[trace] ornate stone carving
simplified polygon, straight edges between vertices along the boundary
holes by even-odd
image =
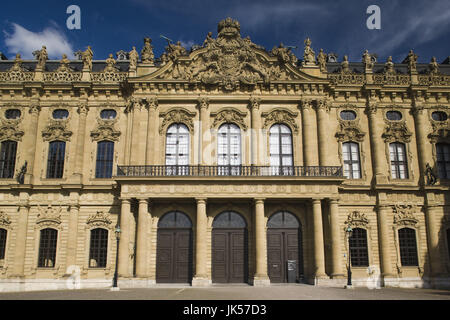
[[[188,111],[184,109],[179,108],[175,108],[175,109],[170,110],[167,112],[160,113],[160,117],[164,118],[163,119],[162,123],[159,130],[159,133],[162,134],[164,133],[169,125],[173,123],[182,123],[186,125],[189,129],[190,132],[193,133],[194,126],[193,121],[195,114]]]
[[[218,36],[216,40],[210,36],[205,40],[204,47],[195,51],[188,57],[181,55],[176,55],[176,59],[165,58],[168,62],[166,66],[156,73],[154,77],[158,79],[170,80],[171,79],[180,79],[192,82],[199,82],[208,86],[218,86],[227,91],[231,91],[236,89],[241,85],[254,85],[259,82],[262,83],[269,83],[271,79],[284,80],[299,79],[300,77],[292,65],[293,57],[289,56],[289,63],[280,62],[280,60],[273,58],[268,54],[264,52],[249,39],[243,39],[240,35],[240,26],[237,21],[227,18],[219,23],[218,28]]]
[[[440,142],[450,142],[450,123],[448,119],[445,121],[433,121],[431,122],[432,128],[432,130],[428,137],[433,144]]]
[[[340,142],[349,141],[353,141],[362,142],[366,133],[361,130],[359,126],[355,121],[347,120],[341,120],[340,118],[339,122],[339,126],[338,130],[335,135],[339,143]]]
[[[60,65],[56,71],[54,72],[50,72],[44,73],[44,81],[53,82],[73,82],[80,81],[81,79],[82,74],[79,72],[73,72],[73,71],[69,66],[70,60],[68,59],[66,54],[63,54],[62,58],[60,61]]]
[[[410,50],[406,59],[408,64],[408,72],[411,73],[416,73],[417,71],[416,67],[418,56],[419,55],[414,54],[413,50]]]
[[[345,227],[349,226],[353,228],[358,228],[362,227],[363,228],[367,228],[369,223],[369,221],[364,213],[362,213],[358,211],[354,211],[349,214],[345,223]]]
[[[392,56],[389,56],[386,61],[384,69],[384,73],[389,74],[394,74],[396,73],[394,67],[394,63],[392,61]]]
[[[252,110],[259,110],[261,99],[262,98],[255,97],[251,97],[249,103],[249,109]]]
[[[82,52],[83,67],[83,71],[87,71],[91,72],[92,70],[92,66],[93,52],[91,48],[91,46],[88,46],[86,50],[87,51]]]
[[[328,54],[324,53],[323,49],[320,49],[319,53],[317,57],[318,62],[320,69],[321,72],[327,72],[326,65],[327,59],[327,55]]]
[[[32,53],[35,54],[36,58],[38,61],[37,65],[36,66],[36,71],[43,70],[45,70],[45,65],[48,58],[47,49],[46,51],[46,46],[42,46],[42,49],[36,51]]]
[[[116,63],[116,61],[113,57],[113,54],[110,53],[108,58],[106,60],[106,64],[107,64],[104,70],[105,73],[113,73],[117,72],[117,68],[115,67]]]
[[[348,56],[346,55],[344,55],[343,60],[341,63],[341,73],[343,74],[347,74],[351,73],[349,66]]]
[[[290,48],[283,45],[283,43],[279,43],[281,44],[277,47],[274,47],[271,51],[270,53],[278,58],[278,60],[282,63],[290,63],[295,66],[297,65],[298,60],[296,56],[292,53]]]
[[[302,64],[305,66],[306,65],[315,65],[316,63],[315,53],[313,49],[311,47],[311,40],[308,38],[307,37],[304,41],[305,46],[304,49],[303,59],[304,59]]]
[[[67,121],[63,120],[50,120],[49,123],[43,131],[42,134],[44,142],[45,141],[52,141],[56,140],[69,141],[71,136],[72,136],[72,131],[67,130]]]
[[[59,228],[61,224],[61,216],[62,208],[63,207],[59,206],[58,209],[53,207],[49,204],[46,208],[44,208],[38,205],[38,207],[39,213],[37,217],[36,224],[40,227],[38,228],[54,227]]]
[[[24,134],[24,131],[20,130],[17,122],[3,120],[0,124],[0,141],[9,140],[17,141],[21,141]]]
[[[236,109],[232,108],[225,108],[217,112],[211,113],[211,117],[214,117],[214,121],[212,125],[212,127],[216,128],[220,126],[221,124],[226,123],[234,123],[241,127],[243,130],[247,130],[247,126],[245,122],[245,118],[247,114],[246,112],[242,112]]]
[[[200,109],[208,109],[209,107],[209,98],[205,97],[200,97],[198,100],[198,105]]]
[[[330,110],[330,106],[331,107],[329,102],[327,98],[326,97],[321,99],[316,99],[315,102],[315,106],[317,110],[323,110],[327,112],[327,114]]]
[[[97,211],[96,213],[89,216],[86,222],[87,226],[89,229],[98,228],[104,228],[109,229],[113,228],[112,224],[112,220],[110,218],[110,214],[102,211]]]
[[[418,219],[414,217],[414,213],[417,211],[417,207],[414,205],[399,205],[397,204],[392,206],[394,214],[394,225],[401,226],[414,226],[418,223]]]
[[[139,58],[139,55],[137,51],[136,50],[135,46],[133,46],[131,51],[129,53],[129,62],[130,60],[129,68],[130,70],[134,70],[136,69]]]
[[[412,132],[408,129],[405,122],[403,121],[396,122],[390,121],[385,121],[387,122],[387,126],[386,126],[383,134],[382,135],[383,139],[388,143],[397,141],[401,142],[408,143],[411,141]]]
[[[11,225],[11,221],[9,215],[7,215],[4,211],[0,211],[0,227],[3,228],[9,229]]]
[[[117,117],[111,120],[107,120],[100,118],[100,113],[98,113],[97,118],[97,125],[95,129],[91,133],[92,141],[101,141],[103,140],[118,141],[121,135],[121,132],[115,129],[115,124],[119,118]],[[106,108],[111,108],[111,105],[105,105]]]
[[[365,72],[372,72],[372,71],[374,64],[372,60],[372,58],[367,49],[363,52],[362,60],[364,64]]]
[[[144,98],[143,101],[145,101],[145,104],[147,108],[152,109],[156,109],[158,106],[158,101],[157,97],[150,97],[148,98]]]
[[[22,62],[21,56],[18,52],[14,61],[14,65],[12,66],[8,72],[0,72],[0,81],[3,82],[7,82],[5,81],[12,82],[33,81],[34,77],[34,73],[32,72],[28,72],[21,66]]]
[[[429,65],[429,73],[433,75],[439,74],[439,66],[436,60],[436,57],[432,57],[431,61]]]
[[[92,73],[92,80],[95,82],[121,82],[125,80],[127,76],[127,73],[123,72],[119,72],[116,70],[117,71],[112,71],[96,73]]]
[[[276,123],[280,123],[285,124],[289,126],[293,132],[298,133],[298,126],[295,120],[298,114],[297,112],[292,112],[288,110],[284,110],[276,109],[270,112],[266,112],[262,113],[261,117],[265,118],[264,124],[264,128],[268,129],[271,126]]]

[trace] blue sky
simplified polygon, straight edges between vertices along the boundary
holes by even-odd
[[[401,62],[411,48],[419,55],[419,62],[428,63],[433,55],[440,62],[450,55],[450,0],[387,1],[383,0],[335,0],[331,1],[273,0],[244,1],[230,0],[168,0],[164,1],[144,0],[103,0],[79,1],[73,0],[23,1],[4,1],[0,6],[0,50],[10,58],[18,51],[26,58],[31,58],[31,52],[46,44],[51,58],[60,59],[62,53],[70,54],[91,44],[96,60],[106,59],[109,53],[115,53],[121,49],[129,51],[134,44],[139,52],[143,45],[143,38],[148,35],[153,41],[155,55],[159,56],[163,52],[166,42],[158,36],[162,34],[176,41],[181,40],[185,45],[202,44],[208,31],[212,31],[215,38],[217,34],[217,23],[229,15],[241,23],[241,36],[251,36],[252,41],[270,50],[281,42],[300,47],[293,52],[302,59],[303,40],[307,37],[311,37],[313,49],[318,53],[321,47],[326,52],[338,53],[339,62],[346,53],[351,61],[360,61],[362,53],[365,49],[378,54],[380,62],[391,55],[395,62]],[[81,8],[81,30],[68,30],[65,22],[69,16],[66,12],[67,7],[74,4]],[[381,30],[368,30],[365,22],[369,16],[366,12],[367,7],[374,4],[381,8]]]

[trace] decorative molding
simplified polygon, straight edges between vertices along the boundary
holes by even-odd
[[[93,141],[100,141],[105,140],[118,141],[122,132],[115,130],[114,125],[114,123],[100,123],[96,128],[96,129],[91,132],[91,137]]]
[[[418,222],[418,220],[419,219],[415,218],[414,214],[417,210],[417,207],[414,205],[401,205],[395,204],[397,205],[392,205],[394,216],[394,225],[401,226],[411,226],[415,227]]]
[[[200,97],[198,100],[198,105],[199,109],[208,109],[209,107],[209,98],[205,97]]]
[[[192,135],[194,130],[194,125],[193,120],[195,113],[186,110],[181,108],[175,108],[166,112],[162,112],[159,116],[163,118],[162,124],[160,125],[159,132],[161,135],[165,132],[169,125],[176,123],[182,123],[186,125],[189,129]]]
[[[157,97],[153,96],[153,97],[144,98],[143,101],[145,101],[145,104],[146,108],[151,109],[157,110],[159,103]]]
[[[72,135],[72,131],[67,130],[67,121],[65,120],[53,120],[53,118],[42,132],[43,140],[46,141],[54,141],[56,140],[69,141]]]
[[[358,228],[362,227],[363,228],[367,228],[369,223],[369,221],[364,213],[362,213],[358,211],[352,211],[348,216],[346,221],[345,222],[345,226],[349,226],[353,228]]]
[[[98,212],[89,216],[86,222],[86,228],[89,229],[100,228],[113,229],[112,221],[110,218],[110,214],[103,211],[96,211]]]
[[[11,221],[9,215],[4,212],[5,211],[0,211],[0,227],[2,228],[9,229],[11,226]]]
[[[264,128],[269,129],[272,125],[277,123],[286,124],[290,127],[293,132],[298,133],[298,126],[295,120],[298,114],[297,112],[293,112],[288,110],[279,109],[275,109],[270,112],[263,112],[261,116],[265,119],[264,124]]]
[[[18,126],[18,123],[14,123],[13,121],[3,121],[0,125],[0,141],[10,140],[17,141],[21,141],[24,134],[24,131],[20,130]]]
[[[49,227],[60,229],[61,229],[61,216],[62,208],[60,205],[58,209],[57,209],[53,207],[49,204],[46,208],[42,208],[42,207],[38,205],[39,214],[38,214],[36,222],[36,225],[41,229]]]
[[[249,101],[249,109],[252,110],[259,110],[261,101],[261,98],[257,97],[251,97]]]
[[[355,120],[343,120],[339,119],[339,125],[338,130],[335,135],[339,143],[340,142],[349,141],[353,141],[362,142],[366,133],[361,130],[358,124],[359,123],[355,123]]]
[[[240,110],[233,108],[225,108],[223,109],[222,109],[218,112],[214,112],[209,115],[212,117],[214,117],[214,121],[212,125],[213,128],[218,128],[221,124],[226,123],[234,123],[238,125],[243,131],[247,130],[247,126],[245,122],[245,119],[247,115],[247,112],[241,112]]]
[[[409,143],[411,140],[412,132],[407,128],[406,123],[405,121],[386,121],[387,125],[382,135],[383,138],[387,143],[399,141],[400,142]]]

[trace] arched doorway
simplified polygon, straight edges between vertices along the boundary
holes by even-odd
[[[248,248],[247,225],[244,218],[238,213],[231,211],[227,211],[216,216],[213,222],[212,239],[212,281],[215,283],[246,283],[248,280]]]
[[[159,219],[157,236],[156,283],[189,283],[192,278],[192,258],[193,254],[192,231],[192,222],[186,214],[178,211],[172,211],[167,213]]]
[[[271,282],[276,283],[283,283],[288,282],[288,260],[295,260],[297,265],[296,281],[297,282],[303,278],[302,238],[301,225],[299,221],[292,213],[285,211],[278,211],[269,218],[267,225],[267,250],[268,274]]]

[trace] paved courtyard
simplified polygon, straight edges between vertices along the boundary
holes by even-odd
[[[96,289],[53,291],[44,291],[0,293],[0,300],[333,300],[337,299],[342,300],[450,300],[450,290],[416,289],[388,288],[375,289],[359,288],[350,289],[317,287],[306,285],[274,285],[270,287],[255,287],[244,285],[228,286],[214,286],[206,288],[198,288],[174,286],[159,286],[151,288],[129,289],[122,289],[118,291],[111,291],[107,289]]]

